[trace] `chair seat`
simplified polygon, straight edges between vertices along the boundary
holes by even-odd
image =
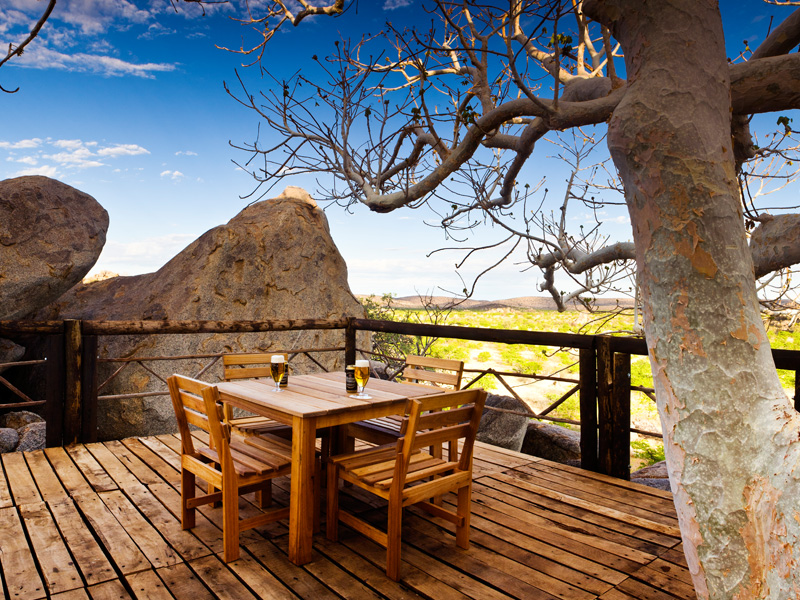
[[[291,446],[281,439],[274,436],[267,435],[252,438],[258,443],[251,443],[248,437],[242,440],[232,439],[229,444],[230,451],[235,471],[239,477],[250,477],[277,474],[281,471],[289,472],[291,461]],[[197,453],[216,463],[221,462],[216,449],[205,447],[197,449]]]
[[[364,440],[368,442],[380,445],[389,444],[395,441],[400,435],[400,431],[402,423],[402,417],[398,415],[393,415],[385,417],[356,422],[347,426],[347,436],[351,438],[356,438]]]
[[[332,457],[331,461],[338,465],[340,469],[340,476],[344,479],[359,483],[381,490],[388,490],[391,486],[393,481],[396,463],[398,457],[396,443],[349,454]],[[405,480],[406,483],[411,483],[434,476],[440,475],[453,470],[458,466],[458,462],[450,462],[434,457],[426,452],[416,451],[411,456]]]
[[[291,438],[291,426],[273,420],[266,417],[254,416],[249,417],[233,418],[228,420],[228,422],[234,430],[242,435],[251,435],[274,434],[289,439]]]

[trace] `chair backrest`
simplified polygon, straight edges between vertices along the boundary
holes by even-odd
[[[404,481],[411,456],[419,449],[440,446],[447,442],[450,448],[449,462],[454,462],[459,440],[463,439],[463,444],[458,462],[458,469],[465,471],[470,470],[474,443],[487,395],[483,389],[469,389],[443,393],[409,400],[407,406],[407,416],[403,421],[400,432],[402,437],[398,439],[398,452],[402,454],[403,472],[401,477]]]
[[[417,382],[427,382],[453,386],[454,391],[460,389],[464,365],[463,361],[452,359],[446,359],[409,355],[406,359],[406,364],[401,375],[405,379]]]
[[[216,449],[221,456],[229,455],[230,427],[222,422],[223,414],[223,409],[217,388],[205,382],[175,374],[167,379],[171,399],[175,413],[182,442],[183,454],[195,455],[194,440],[189,428],[190,424],[209,433],[210,439],[209,447]]]
[[[270,365],[271,359],[273,355],[283,355],[284,361],[288,363],[288,353],[280,352],[267,353],[231,354],[223,354],[223,376],[225,381],[229,381],[238,379],[255,378],[263,377],[267,378],[271,378]]]

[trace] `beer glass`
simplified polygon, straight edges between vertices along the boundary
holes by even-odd
[[[282,378],[285,371],[285,363],[283,355],[273,355],[271,358],[271,376],[275,383],[274,392],[282,392],[279,386],[279,383]]]
[[[358,394],[352,397],[363,399],[369,399],[372,397],[364,393],[364,389],[370,377],[370,364],[368,360],[356,360],[355,365],[355,378],[358,390]]]

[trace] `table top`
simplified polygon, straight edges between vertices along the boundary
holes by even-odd
[[[400,383],[371,378],[365,391],[372,398],[368,399],[359,399],[345,390],[345,374],[341,372],[289,376],[288,386],[283,388],[281,393],[271,392],[275,384],[270,380],[245,380],[217,383],[222,400],[241,400],[261,406],[271,411],[277,411],[288,415],[308,418],[352,411],[357,411],[374,406],[398,405],[402,406],[408,398],[428,395],[443,392],[441,388],[430,386]]]

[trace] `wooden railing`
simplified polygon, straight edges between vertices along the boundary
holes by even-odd
[[[357,348],[356,335],[358,331],[377,332],[511,344],[534,345],[576,350],[579,354],[579,375],[577,383],[580,392],[581,462],[584,468],[627,479],[630,473],[631,395],[631,355],[648,355],[644,339],[545,332],[404,323],[350,318],[333,320],[308,319],[263,321],[92,321],[0,322],[0,337],[16,338],[36,336],[44,340],[45,358],[12,365],[45,369],[46,394],[42,401],[25,396],[20,402],[0,404],[0,410],[28,406],[43,406],[43,415],[47,421],[47,445],[54,446],[95,441],[98,391],[97,366],[98,336],[260,332],[325,329],[343,331],[343,346],[315,351],[344,351],[346,364],[352,364],[361,349]],[[800,351],[772,350],[777,368],[795,371],[795,408],[800,410]],[[149,357],[150,360],[164,360],[177,357]],[[125,359],[129,361],[145,361],[146,357]]]

